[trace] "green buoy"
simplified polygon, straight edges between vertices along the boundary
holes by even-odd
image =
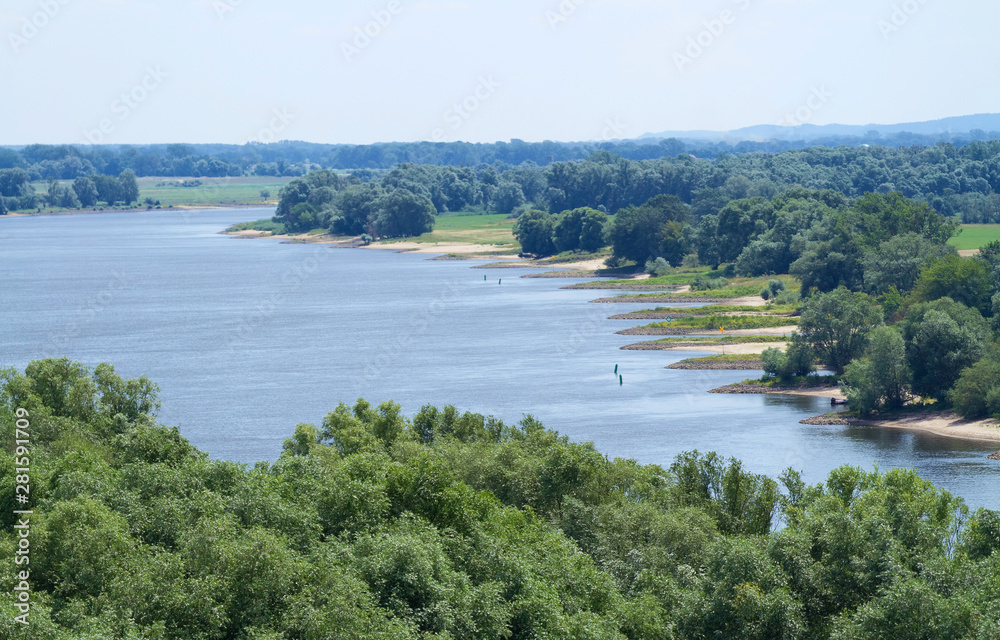
[[[484,275],[484,281],[487,281],[487,277],[488,276]]]
[[[620,386],[623,386],[623,376],[621,375],[619,375]]]
[[[616,364],[615,367],[614,373],[617,374],[618,374],[619,365]]]
[[[499,284],[503,285],[502,284],[502,278],[501,278],[498,283]]]

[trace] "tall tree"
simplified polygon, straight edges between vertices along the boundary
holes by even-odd
[[[852,292],[843,286],[829,293],[816,295],[805,303],[800,323],[800,333],[812,347],[821,360],[839,375],[843,374],[846,366],[854,359],[861,356],[868,345],[870,331],[884,323],[882,313],[875,300],[866,294]]]

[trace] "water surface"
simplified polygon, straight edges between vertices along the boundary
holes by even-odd
[[[217,458],[249,462],[275,459],[298,422],[317,423],[340,402],[395,400],[411,415],[425,404],[449,404],[516,422],[527,412],[576,441],[593,441],[602,453],[666,465],[681,451],[696,449],[740,458],[753,471],[775,476],[789,466],[803,471],[808,482],[822,481],[829,470],[846,463],[868,468],[913,467],[936,484],[966,498],[970,504],[1000,508],[1000,464],[985,458],[997,446],[892,430],[804,426],[798,420],[830,410],[824,399],[706,394],[707,389],[748,378],[747,372],[670,371],[665,366],[698,353],[619,351],[619,347],[644,338],[614,335],[635,323],[607,320],[609,315],[640,310],[644,305],[588,304],[602,292],[561,290],[565,280],[519,278],[528,271],[471,269],[468,262],[434,261],[420,255],[283,244],[273,240],[240,240],[217,234],[231,223],[269,216],[271,211],[226,211],[129,213],[0,219],[0,365],[22,367],[35,358],[64,355],[92,366],[107,360],[124,376],[148,375],[162,387],[161,422],[177,426],[193,443]],[[611,373],[618,364],[625,384]]]

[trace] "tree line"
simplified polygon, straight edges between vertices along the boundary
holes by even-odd
[[[45,206],[72,209],[91,207],[101,203],[111,206],[119,203],[129,205],[139,200],[139,190],[135,174],[130,170],[125,170],[117,176],[98,174],[77,177],[71,185],[63,186],[54,180],[49,181],[45,194],[38,194],[32,186],[29,175],[23,169],[0,169],[0,214],[20,210],[31,210]]]
[[[638,206],[657,195],[675,195],[690,205],[711,208],[718,202],[751,197],[771,198],[790,187],[798,186],[812,190],[835,190],[849,197],[898,191],[949,216],[960,216],[966,223],[1000,223],[1000,140],[975,140],[895,147],[879,145],[825,147],[820,146],[771,152],[740,146],[727,152],[703,154],[674,139],[638,145],[649,152],[638,157],[610,142],[574,146],[555,143],[498,143],[497,148],[540,149],[538,153],[522,151],[492,155],[449,153],[443,151],[490,146],[461,143],[414,143],[410,146],[443,153],[398,153],[387,156],[383,146],[349,147],[353,155],[338,159],[322,145],[295,143],[238,146],[212,145],[154,145],[146,147],[80,147],[35,145],[18,149],[0,148],[0,169],[24,168],[32,180],[69,179],[96,173],[116,175],[127,169],[138,175],[213,177],[252,175],[280,175],[296,177],[320,168],[354,172],[365,182],[397,167],[410,164],[430,166],[454,175],[452,211],[463,201],[477,205],[476,199],[455,192],[478,187],[466,172],[477,174],[492,171],[505,178],[500,210],[522,198],[535,208],[557,213],[587,206],[612,214],[627,206]],[[489,207],[489,196],[479,203]],[[365,160],[374,153],[378,161]]]
[[[827,293],[817,293],[806,300],[801,310],[800,330],[785,353],[771,349],[763,355],[766,373],[775,378],[789,380],[812,373],[817,359],[839,375],[851,409],[862,415],[923,405],[939,409],[951,408],[966,418],[975,419],[1000,416],[1000,242],[992,242],[976,256],[963,258],[946,246],[938,245],[910,232],[893,238],[865,254],[863,278],[864,285],[853,290],[843,285]]]
[[[962,501],[908,471],[870,472],[846,466],[832,471],[824,484],[808,485],[791,469],[776,480],[752,473],[737,461],[694,452],[681,455],[667,468],[605,457],[590,445],[574,443],[527,417],[514,426],[484,415],[428,406],[409,418],[392,402],[341,404],[318,425],[299,424],[277,461],[249,466],[211,459],[172,429],[156,424],[157,387],[147,379],[122,380],[108,364],[92,370],[64,359],[32,362],[22,373],[9,368],[0,375],[0,433],[12,443],[15,408],[29,412],[32,435],[31,637],[46,640],[111,637],[144,640],[455,638],[762,639],[983,639],[996,638],[1000,572],[1000,514],[982,509],[970,513]],[[15,458],[8,449],[0,482],[0,552],[11,558],[17,545],[12,510]],[[14,637],[15,596],[7,588],[0,595],[4,636]],[[0,563],[3,584],[15,584],[14,564]]]

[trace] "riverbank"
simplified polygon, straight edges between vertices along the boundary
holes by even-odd
[[[714,394],[759,395],[784,395],[828,398],[840,401],[847,400],[838,386],[794,386],[766,385],[749,382],[728,385],[710,390],[709,393]]]
[[[719,337],[730,336],[742,337],[755,336],[775,336],[790,337],[792,333],[798,330],[798,326],[785,326],[783,327],[736,330],[727,330],[723,333],[718,330],[703,328],[672,328],[650,327],[639,327],[618,331],[616,335],[637,336],[675,336],[702,335],[710,333],[718,333]]]
[[[914,411],[889,417],[859,418],[853,416],[837,415],[818,416],[802,422],[807,424],[824,425],[830,424],[898,429],[927,433],[954,438],[995,442],[1000,442],[1000,422],[992,419],[984,420],[967,420],[950,411]],[[994,459],[1000,459],[1000,452],[990,457]]]
[[[604,260],[594,259],[554,264],[544,260],[527,260],[511,253],[510,247],[457,242],[439,243],[397,242],[361,245],[359,239],[319,235],[271,236],[265,232],[237,232],[229,235],[248,237],[274,237],[285,242],[328,244],[335,247],[365,248],[437,256],[441,259],[475,260],[492,259],[495,263],[477,266],[484,268],[558,269],[527,277],[586,277],[594,275],[618,275],[602,268]],[[735,331],[714,337],[654,341],[625,346],[623,350],[689,351],[724,355],[688,359],[666,367],[677,370],[708,370],[757,371],[763,366],[759,356],[765,350],[772,347],[783,348],[795,326],[788,327]],[[835,414],[803,420],[807,424],[837,424],[904,429],[927,432],[949,437],[1000,442],[1000,427],[993,423],[964,421],[954,415],[925,413],[877,420],[861,420],[845,414]],[[649,302],[684,305],[708,305],[717,304],[750,307],[739,311],[746,314],[781,316],[785,313],[768,313],[762,309],[767,303],[759,297],[724,297],[708,292],[676,294],[689,287],[646,284],[637,277],[633,283],[608,285],[597,283],[564,287],[571,289],[611,289],[648,288],[673,292],[660,295],[639,295],[593,300],[597,303],[624,303]],[[782,395],[815,397],[844,400],[839,387],[781,387],[742,383],[711,390],[710,393]],[[647,310],[615,317],[625,320],[681,318],[684,312],[674,313],[668,309]],[[630,335],[690,335],[706,332],[700,329],[656,329],[652,334],[647,327],[619,332]]]
[[[152,207],[144,205],[131,207],[99,208],[55,210],[43,210],[39,212],[9,212],[0,217],[12,217],[68,216],[113,213],[183,212],[201,210],[223,210],[240,209],[253,210],[270,208],[267,204],[247,205],[180,205]],[[269,235],[265,232],[252,232],[264,236]],[[226,235],[236,235],[238,234],[222,232]]]
[[[762,371],[764,362],[754,353],[747,353],[743,354],[729,354],[687,359],[665,367],[671,370],[702,370],[747,371]]]
[[[753,336],[739,337],[726,337],[728,338],[714,337],[671,338],[660,340],[636,343],[621,347],[622,350],[649,351],[693,351],[720,354],[746,355],[748,354],[759,355],[769,348],[782,348],[787,344],[787,340],[778,336]]]

